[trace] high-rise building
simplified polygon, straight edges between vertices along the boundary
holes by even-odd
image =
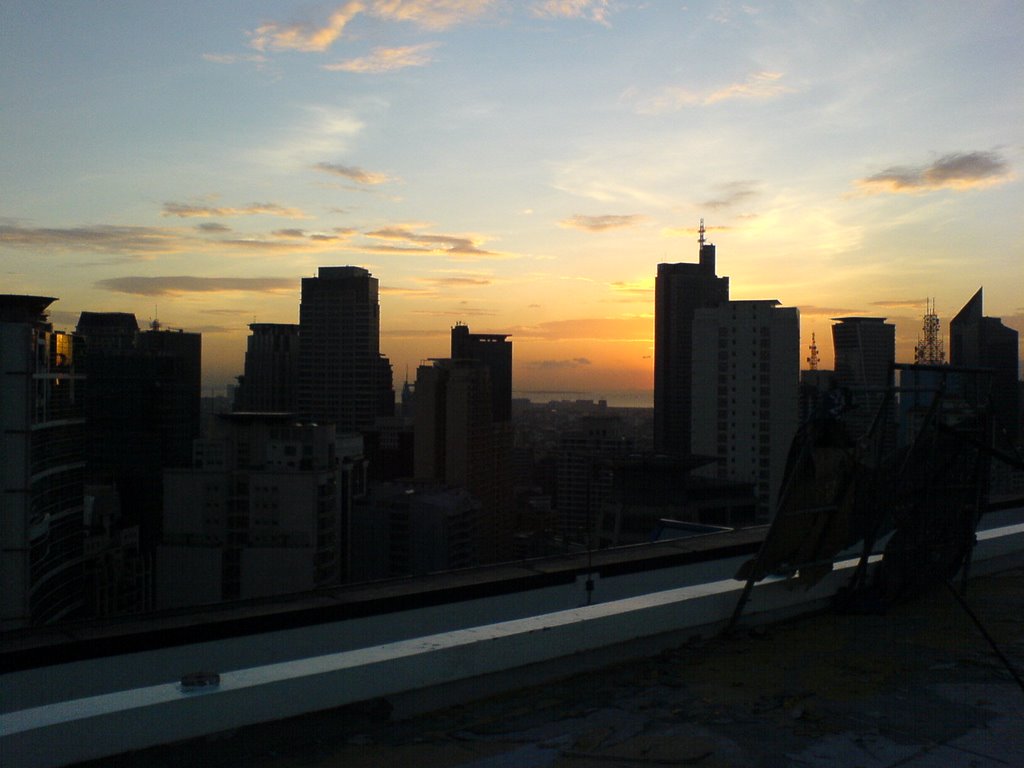
[[[233,410],[249,412],[294,412],[297,408],[296,390],[298,377],[299,339],[299,326],[294,324],[268,323],[254,323],[249,325],[251,333],[248,339],[244,367],[244,374],[240,377]]]
[[[512,527],[511,450],[511,423],[493,420],[489,368],[477,359],[440,359],[419,367],[417,374],[414,440],[414,472],[417,480],[431,480],[448,486],[465,488],[481,504],[482,516],[480,545],[475,548],[484,562],[493,562],[506,556],[511,546]]]
[[[84,608],[83,573],[85,451],[81,385],[83,381],[77,358],[79,338],[73,334],[54,330],[44,313],[55,298],[23,295],[0,295],[0,512],[0,629],[47,623],[75,616]]]
[[[692,378],[695,338],[693,332],[693,318],[697,309],[715,307],[729,299],[729,278],[716,276],[716,254],[714,245],[705,241],[703,219],[699,231],[699,263],[663,263],[658,265],[655,292],[654,436],[656,452],[673,455],[685,455],[691,451]]]
[[[303,423],[290,414],[272,413],[224,413],[212,422],[210,435],[195,442],[194,463],[189,469],[167,469],[163,534],[156,561],[156,606],[169,607],[302,591],[339,582],[347,575],[350,513],[353,499],[364,491],[365,464],[358,435],[353,441],[337,436],[333,425]]]
[[[799,394],[799,314],[797,308],[782,308],[776,300],[727,301],[714,308],[697,309],[694,316],[692,447],[695,454],[718,457],[717,464],[696,471],[734,482],[748,482],[754,485],[758,516],[763,520],[773,516],[791,442],[798,426]]]
[[[895,326],[878,317],[835,317],[832,328],[835,361],[834,365],[836,386],[845,391],[850,409],[841,416],[853,438],[858,440],[866,436],[877,418],[882,418],[878,428],[891,426],[894,418],[894,405],[891,401],[885,413],[878,412],[886,401],[886,393],[893,385],[893,364],[895,360]]]
[[[299,332],[298,411],[321,423],[334,423],[340,433],[370,429],[378,415],[393,415],[394,401],[390,363],[379,351],[379,315],[378,282],[366,269],[353,266],[319,267],[318,277],[302,278]]]
[[[1019,425],[1019,337],[1016,330],[1006,327],[999,318],[983,316],[983,289],[979,288],[976,293],[950,322],[950,361],[952,365],[971,368],[984,368],[992,370],[991,402],[996,429],[1012,442],[1016,439]]]
[[[467,325],[460,323],[451,328],[451,356],[452,360],[467,359],[478,360],[486,365],[490,372],[490,380],[492,403],[492,418],[496,421],[505,422],[511,420],[512,378],[512,342],[507,340],[507,334],[471,334]]]
[[[133,314],[82,312],[76,331],[82,337],[85,398],[87,478],[90,483],[117,487],[123,526],[139,526],[143,550],[150,550],[159,539],[162,504],[162,469],[191,465],[192,443],[199,435],[201,390],[201,334],[163,328],[156,322],[149,330],[140,332]]]
[[[592,546],[596,543],[594,536],[605,504],[609,501],[614,479],[613,462],[624,459],[634,451],[634,441],[627,435],[624,420],[614,415],[582,417],[560,435],[557,456],[557,476],[556,497],[560,531],[565,541]]]

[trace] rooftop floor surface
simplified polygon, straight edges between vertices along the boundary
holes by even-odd
[[[926,595],[881,614],[849,615],[822,613],[709,640],[694,641],[652,658],[630,661],[490,698],[484,688],[474,702],[403,718],[400,703],[376,702],[336,709],[82,764],[91,768],[155,768],[251,766],[258,768],[367,768],[391,765],[474,768],[607,768],[611,766],[807,766],[835,768],[1024,766],[1024,692],[950,592],[941,586]],[[965,599],[1019,675],[1024,672],[1024,570],[1018,569],[970,580]]]

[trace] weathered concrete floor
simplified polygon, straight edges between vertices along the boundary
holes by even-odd
[[[629,663],[395,723],[372,707],[340,709],[105,760],[103,766],[255,766],[259,768],[367,768],[381,766],[606,768],[610,766],[813,766],[874,768],[884,766],[1024,766],[1024,694],[950,594],[941,590],[882,616],[819,615],[771,627],[766,631],[686,646],[653,659]],[[967,600],[1019,672],[1024,675],[1024,571],[1018,570],[971,581]]]

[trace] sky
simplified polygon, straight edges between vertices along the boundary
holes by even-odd
[[[697,227],[702,217],[734,299],[773,299],[800,309],[803,350],[816,336],[824,368],[832,366],[831,317],[854,315],[884,316],[897,324],[897,360],[911,361],[927,299],[933,298],[943,326],[983,286],[985,313],[1024,333],[1024,4],[1018,2],[690,2],[607,0],[359,0],[324,2],[39,3],[5,0],[0,15],[0,292],[56,296],[50,316],[57,328],[72,328],[82,310],[134,312],[139,320],[203,333],[204,385],[213,393],[241,373],[249,322],[297,322],[301,279],[324,265],[364,265],[380,280],[381,350],[393,363],[397,386],[426,358],[447,356],[450,326],[463,321],[472,332],[512,334],[516,391],[629,392],[649,404],[653,378],[653,280],[658,262],[697,261]]]

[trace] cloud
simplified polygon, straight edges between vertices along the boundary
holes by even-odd
[[[917,308],[926,306],[927,298],[921,298],[919,299],[895,299],[870,302],[870,306],[877,306],[893,308]]]
[[[612,288],[616,293],[625,294],[640,299],[649,299],[653,294],[655,287],[648,282],[631,282],[617,281],[610,284]]]
[[[274,278],[270,277],[252,278],[223,277],[171,276],[150,277],[136,276],[104,279],[95,283],[96,287],[114,292],[148,296],[174,295],[183,293],[240,292],[274,293],[284,291],[295,291],[297,287],[297,278]]]
[[[273,50],[292,50],[304,52],[324,52],[339,38],[348,23],[366,8],[362,2],[352,1],[338,8],[330,15],[326,23],[318,26],[310,23],[299,23],[283,24],[275,22],[269,22],[248,33],[250,46],[258,51]]]
[[[231,227],[218,222],[203,222],[194,227],[198,230],[205,233],[225,233],[231,231]]]
[[[251,203],[245,206],[237,208],[229,207],[220,207],[170,202],[164,202],[163,207],[163,216],[175,216],[183,218],[202,217],[261,215],[269,215],[297,219],[306,219],[310,217],[299,209],[286,207],[273,203]]]
[[[289,238],[303,238],[306,236],[304,230],[293,228],[274,230],[271,234],[276,237]]]
[[[386,20],[410,22],[422,27],[433,29],[443,29],[482,15],[496,4],[495,0],[374,0],[370,11],[373,15]]]
[[[459,309],[451,310],[417,310],[412,312],[412,314],[424,316],[437,317],[453,317],[458,318],[472,316],[492,316],[497,314],[495,311],[481,308],[465,307],[460,307]]]
[[[591,20],[609,27],[607,19],[610,4],[609,0],[543,0],[532,5],[531,10],[535,15],[543,17],[582,18]]]
[[[231,54],[220,54],[205,53],[201,56],[205,60],[212,63],[223,64],[248,63],[262,64],[267,61],[266,57],[260,54],[239,55]]]
[[[634,226],[644,221],[647,217],[638,214],[622,215],[607,215],[587,216],[578,214],[559,222],[559,226],[566,228],[572,228],[593,231],[604,231]]]
[[[479,16],[495,5],[497,0],[374,0],[366,2],[354,0],[336,8],[324,22],[299,21],[287,23],[270,21],[247,33],[250,46],[258,51],[294,51],[310,53],[323,53],[332,47],[352,21],[361,14],[366,13],[385,21],[408,22],[424,28],[440,30]]]
[[[534,361],[525,363],[525,366],[543,369],[556,369],[577,368],[591,365],[591,361],[587,358],[583,357],[578,358]]]
[[[319,162],[313,167],[317,170],[346,178],[361,184],[375,185],[382,184],[390,180],[387,175],[380,173],[368,171],[358,167],[326,162]]]
[[[136,226],[92,225],[66,228],[30,228],[15,226],[0,226],[0,246],[40,249],[49,249],[147,257],[175,252],[180,249],[181,236],[172,230],[150,227]]]
[[[391,227],[365,233],[367,237],[387,241],[389,244],[366,245],[367,250],[382,253],[398,253],[432,255],[445,255],[455,257],[500,257],[500,254],[482,249],[477,243],[483,240],[474,237],[434,234],[420,234],[403,227]]]
[[[715,210],[731,207],[758,194],[754,183],[746,181],[734,181],[718,185],[718,193],[715,197],[699,203],[700,207]]]
[[[856,182],[860,187],[870,193],[914,193],[945,189],[963,190],[988,186],[1006,181],[1009,177],[1009,165],[998,153],[985,151],[947,153],[928,165],[912,166],[892,166]]]
[[[429,278],[419,278],[420,281],[435,286],[483,286],[493,284],[490,279],[476,277],[462,276],[455,276],[451,277]]]
[[[421,295],[436,296],[437,294],[435,290],[427,288],[419,288],[392,286],[379,286],[379,293],[383,295]]]
[[[765,71],[751,74],[744,82],[730,84],[714,90],[701,92],[677,86],[667,86],[646,94],[642,93],[635,88],[628,89],[624,95],[627,100],[634,102],[634,108],[638,113],[654,115],[678,110],[689,106],[710,105],[729,100],[740,99],[767,100],[792,92],[793,89],[780,83],[784,73]]]
[[[378,74],[400,70],[405,68],[426,66],[432,62],[433,58],[428,52],[437,46],[437,43],[424,43],[415,45],[391,48],[377,47],[367,56],[350,59],[330,64],[326,64],[321,67],[329,71],[341,71],[359,74]]]
[[[799,305],[798,309],[801,316],[817,316],[836,317],[861,314],[859,310],[849,308],[808,305]]]
[[[652,341],[654,336],[654,322],[652,317],[620,317],[616,318],[584,318],[548,321],[532,326],[523,326],[512,329],[509,333],[521,339],[540,339],[550,341],[579,340],[628,341]]]
[[[691,237],[696,238],[699,233],[699,227],[685,226],[683,227],[666,227],[661,230],[661,234],[666,237]],[[705,226],[705,233],[729,231],[732,227],[724,225]]]

